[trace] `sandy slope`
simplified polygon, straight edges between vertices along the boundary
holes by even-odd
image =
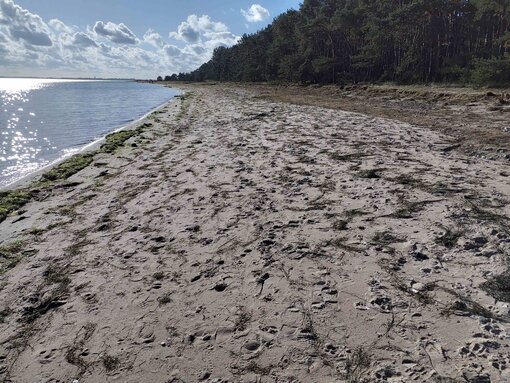
[[[82,184],[56,190],[42,202],[28,204],[22,216],[11,217],[0,225],[1,241],[23,238],[23,260],[13,269],[1,276],[0,382],[162,382],[433,382],[510,382],[509,304],[497,301],[480,288],[480,284],[505,271],[510,249],[510,223],[508,163],[470,158],[451,150],[452,138],[409,124],[346,112],[264,101],[248,90],[210,86],[191,88],[195,95],[177,121],[178,102],[149,117],[152,127],[115,155],[98,155],[93,165],[71,178]]]

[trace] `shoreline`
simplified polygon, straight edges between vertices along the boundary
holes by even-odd
[[[95,139],[91,142],[80,147],[75,151],[70,154],[67,154],[62,156],[48,164],[36,170],[25,175],[19,179],[8,184],[0,186],[0,192],[5,191],[11,191],[20,188],[26,187],[38,177],[42,175],[47,171],[76,155],[82,154],[91,151],[95,150],[101,146],[107,136],[111,134],[126,130],[131,130],[135,129],[135,125],[139,124],[152,114],[160,110],[170,103],[173,102],[183,94],[181,93],[164,102],[158,106],[152,109],[139,118],[119,127],[114,128],[110,131],[99,138]],[[177,91],[181,90],[178,88],[171,88]]]
[[[110,150],[97,153],[88,165],[48,191],[42,191],[19,211],[0,224],[0,341],[5,347],[0,378],[21,383],[31,383],[35,375],[41,380],[93,382],[115,380],[125,382],[312,382],[331,383],[341,381],[509,381],[510,347],[510,297],[505,286],[510,250],[510,204],[508,200],[508,163],[502,158],[476,158],[456,148],[456,135],[395,119],[317,106],[285,102],[269,99],[265,88],[189,85],[181,88],[186,95],[146,118],[149,125]]]

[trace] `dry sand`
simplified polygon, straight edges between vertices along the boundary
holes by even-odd
[[[1,276],[0,305],[0,382],[217,382],[510,382],[509,287],[492,279],[507,272],[510,249],[509,162],[503,158],[479,159],[456,150],[456,138],[409,123],[338,110],[268,101],[248,87],[191,86],[192,97],[169,105],[146,119],[153,125],[114,154],[97,155],[92,165],[71,177],[71,186],[56,188],[40,202],[33,202],[0,225],[0,240],[5,248],[15,241],[19,263]]]

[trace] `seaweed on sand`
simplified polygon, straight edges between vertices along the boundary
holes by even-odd
[[[57,165],[47,172],[42,175],[42,180],[53,181],[63,180],[68,178],[73,175],[85,168],[93,162],[94,153],[90,153],[78,154],[61,163]]]
[[[116,151],[120,147],[124,146],[125,142],[131,138],[138,135],[142,133],[143,129],[152,125],[153,124],[147,123],[133,130],[124,130],[116,132],[110,134],[105,137],[105,142],[101,146],[99,152],[108,153],[112,153]]]
[[[482,284],[480,287],[490,295],[499,301],[502,301],[510,303],[510,268],[502,274],[496,276]]]

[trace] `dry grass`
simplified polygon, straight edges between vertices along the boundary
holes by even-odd
[[[83,358],[81,354],[83,348],[85,344],[92,336],[96,328],[96,324],[88,323],[80,329],[74,342],[68,349],[66,353],[65,358],[67,362],[78,367],[79,369],[79,375],[82,375],[87,369],[89,365]]]
[[[235,330],[240,332],[245,331],[247,327],[249,322],[251,321],[252,315],[245,307],[240,307],[237,313],[236,312],[236,317],[234,325]]]
[[[104,354],[101,359],[103,365],[106,371],[109,372],[115,371],[120,365],[120,360],[116,357],[114,357],[108,354]]]
[[[402,219],[410,219],[414,217],[418,213],[422,211],[430,204],[436,203],[442,200],[424,200],[426,201],[407,202],[403,202],[401,207],[393,213],[387,216]]]
[[[24,254],[23,250],[25,246],[24,242],[20,240],[15,241],[0,245],[0,275],[16,266],[21,259],[23,258]]]
[[[350,383],[358,383],[363,382],[366,375],[370,367],[371,361],[370,355],[366,349],[362,347],[358,347],[349,357],[346,363],[345,372],[344,378]]]

